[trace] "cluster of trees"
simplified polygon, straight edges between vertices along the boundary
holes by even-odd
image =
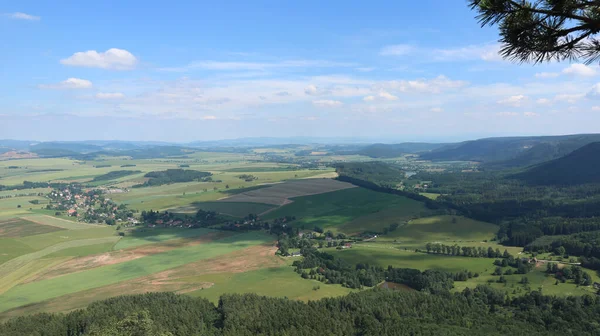
[[[558,263],[547,263],[546,273],[550,274],[554,274],[556,278],[560,281],[564,283],[568,280],[573,280],[574,283],[578,285],[587,286],[591,285],[593,281],[590,275],[584,271],[581,267],[574,265],[566,267],[560,268]]]
[[[453,256],[478,257],[493,258],[508,258],[511,256],[506,249],[503,254],[502,254],[498,248],[494,250],[491,246],[486,249],[483,247],[461,247],[457,245],[448,245],[437,243],[426,243],[426,249],[427,253],[441,254]]]
[[[194,170],[174,169],[168,169],[164,171],[157,171],[149,172],[143,176],[150,179],[142,184],[135,185],[132,187],[138,187],[157,186],[166,184],[186,182],[197,181],[208,181],[211,177],[213,173],[207,172],[203,172]]]
[[[255,176],[250,174],[242,174],[236,177],[243,180],[247,182],[250,182],[258,179],[259,178]]]
[[[101,175],[94,177],[92,181],[94,182],[101,181],[111,180],[134,174],[140,173],[142,171],[136,170],[122,170],[118,171],[114,171]]]
[[[59,183],[41,182],[37,182],[23,181],[23,184],[19,185],[14,185],[8,186],[4,185],[0,185],[0,191],[13,190],[19,190],[37,188],[44,188],[63,189],[70,186],[79,184],[67,183]]]
[[[596,231],[584,232],[562,236],[544,236],[537,239],[531,243],[525,246],[525,250],[533,252],[542,253],[552,252],[558,255],[562,256],[566,255],[581,256],[588,258],[600,258],[600,231]]]
[[[205,299],[167,293],[149,293],[141,295],[118,297],[92,304],[86,308],[65,314],[40,314],[17,318],[0,325],[0,334],[8,336],[27,335],[143,335],[147,336],[228,335],[404,335],[505,335],[594,334],[600,321],[600,298],[592,296],[564,297],[545,296],[536,291],[521,296],[510,298],[503,292],[484,285],[453,294],[435,295],[413,291],[370,290],[335,298],[328,298],[308,303],[280,298],[263,297],[253,294],[237,294],[221,296],[216,306]],[[398,271],[398,277],[412,277],[413,271]]]
[[[148,211],[142,211],[140,218],[142,222],[146,225],[174,226],[177,227],[191,227],[195,228],[206,227],[222,223],[225,220],[213,211],[205,211],[201,209],[196,212],[196,215],[176,214],[172,212],[166,211],[163,212],[150,210]]]
[[[389,266],[386,270],[382,267],[359,263],[354,265],[325,252],[321,252],[310,246],[305,246],[301,250],[304,259],[294,261],[295,271],[303,277],[318,280],[330,284],[338,284],[350,288],[372,287],[384,281],[388,281],[403,284],[415,289],[436,292],[452,289],[454,280],[467,280],[469,272],[461,272],[458,276],[448,272],[429,270],[422,272],[416,269],[396,268]]]

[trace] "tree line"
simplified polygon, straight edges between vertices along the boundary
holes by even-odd
[[[473,289],[467,288],[461,292],[436,295],[415,291],[368,290],[342,297],[323,299],[306,303],[282,298],[272,298],[249,294],[234,294],[221,296],[216,307],[206,299],[168,293],[150,293],[139,295],[117,297],[94,303],[83,309],[64,314],[39,314],[17,318],[0,325],[0,334],[8,336],[25,335],[122,335],[129,336],[246,335],[435,335],[590,335],[597,334],[600,321],[600,299],[594,296],[560,297],[546,296],[536,291],[517,297],[509,297],[503,292],[487,286],[478,286]]]

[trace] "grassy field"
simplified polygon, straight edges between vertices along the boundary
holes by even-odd
[[[189,295],[202,297],[206,298],[217,304],[220,296],[227,293],[255,293],[259,295],[263,295],[277,297],[285,297],[304,301],[336,296],[345,295],[353,291],[353,290],[337,285],[326,285],[318,281],[303,279],[287,265],[275,268],[268,268],[252,271],[240,273],[223,273],[209,274],[191,278],[190,281],[205,283],[209,284],[209,288],[205,288],[189,293]],[[315,291],[315,287],[320,288]]]
[[[249,214],[260,214],[275,208],[276,206],[262,203],[240,202],[195,202],[186,207],[182,207],[171,210],[180,213],[194,213],[201,209],[205,211],[215,211],[215,212],[239,218],[243,218]]]
[[[213,257],[272,240],[272,238],[259,233],[245,233],[204,244],[195,245],[169,251],[122,263],[105,266],[85,271],[65,275],[61,277],[24,284],[12,288],[3,294],[0,303],[0,312],[20,306],[49,299],[76,292],[112,284],[162,271],[195,261]]]
[[[12,218],[14,219],[2,220],[0,222],[0,237],[21,237],[34,235],[47,233],[60,230],[62,229],[54,226],[38,224],[21,218]]]
[[[212,230],[200,228],[196,229],[161,228],[141,228],[126,234],[118,243],[114,245],[114,250],[124,249],[151,244],[163,242],[173,239],[188,238],[198,237],[214,231]]]
[[[308,229],[317,226],[336,232],[355,233],[378,230],[390,222],[407,219],[426,210],[423,204],[404,197],[381,193],[361,188],[351,188],[322,194],[294,198],[293,202],[269,213],[264,217],[268,219],[286,216],[294,216],[298,219],[291,224],[297,227],[304,227]]]

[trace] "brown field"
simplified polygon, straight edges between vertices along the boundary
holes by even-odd
[[[230,232],[221,231],[217,231],[195,238],[190,238],[176,239],[165,242],[128,249],[87,256],[74,258],[49,268],[33,277],[29,278],[26,282],[34,282],[61,276],[64,275],[108,265],[121,263],[151,255],[166,252],[178,248],[200,244],[223,238],[230,235]]]
[[[42,302],[20,307],[0,314],[0,321],[14,317],[41,312],[64,312],[85,307],[91,302],[108,298],[125,293],[130,294],[140,294],[148,292],[155,292],[170,291],[178,293],[185,293],[213,286],[214,283],[194,281],[193,277],[205,274],[216,273],[235,273],[246,272],[263,268],[278,267],[286,264],[282,257],[275,256],[276,247],[272,244],[265,244],[251,247],[228,254],[209,259],[199,261],[147,276],[103,287],[70,294]]]
[[[387,289],[393,290],[408,291],[412,291],[415,290],[403,284],[396,283],[392,282],[385,281],[377,286],[377,287]]]
[[[279,206],[291,203],[290,198],[325,193],[355,187],[354,185],[348,183],[326,178],[314,178],[312,179],[306,179],[287,181],[282,183],[274,184],[270,187],[253,190],[235,195],[219,200],[221,202],[239,202],[262,203],[275,205]]]

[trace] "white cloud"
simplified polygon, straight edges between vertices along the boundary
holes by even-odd
[[[464,47],[447,49],[436,49],[432,51],[434,59],[441,61],[458,61],[473,60],[496,61],[502,60],[502,58],[499,54],[500,48],[500,44],[485,44],[481,45],[472,45]]]
[[[306,95],[317,96],[321,95],[330,94],[331,92],[330,90],[326,90],[315,85],[311,84],[312,85],[308,85],[304,90],[304,91]]]
[[[549,99],[545,98],[539,98],[541,99],[537,99],[536,102],[537,104],[544,105],[549,104],[551,101]]]
[[[588,66],[584,64],[573,64],[563,70],[562,73],[565,74],[578,76],[587,77],[595,76],[596,74],[596,69]]]
[[[518,116],[518,113],[514,112],[500,112],[496,114],[497,116],[506,117],[513,117]]]
[[[25,20],[34,21],[39,21],[41,18],[38,16],[36,16],[20,12],[16,12],[14,13],[4,14],[7,16],[13,19]]]
[[[555,78],[559,76],[560,75],[559,73],[549,72],[542,72],[540,73],[536,73],[535,76],[537,78]]]
[[[133,54],[128,51],[123,49],[112,48],[104,52],[98,52],[94,50],[83,52],[78,52],[67,58],[60,61],[64,65],[83,67],[88,67],[118,70],[127,70],[135,68],[136,64],[138,63],[138,59]]]
[[[334,100],[315,100],[317,101],[313,101],[313,103],[315,106],[322,107],[338,107],[344,104],[340,101]]]
[[[202,119],[205,120],[216,120],[217,118],[216,116],[212,115],[205,115],[207,116],[203,116]]]
[[[599,99],[600,97],[600,83],[598,83],[594,85],[586,95],[587,98],[594,99]]]
[[[374,101],[393,101],[398,99],[398,97],[391,94],[385,91],[381,91],[375,95],[372,95],[364,97],[363,100],[367,102]]]
[[[532,112],[525,112],[522,114],[526,117],[539,117],[540,115],[538,113]]]
[[[451,89],[456,89],[467,85],[468,83],[464,81],[452,80],[442,75],[439,76],[430,80],[424,79],[413,80],[389,81],[377,84],[375,88],[394,90],[402,92],[414,92],[437,93]]]
[[[385,56],[400,56],[408,54],[414,51],[416,49],[412,46],[407,44],[400,44],[396,45],[392,45],[383,47],[380,52],[380,55]]]
[[[525,101],[529,98],[523,95],[514,95],[498,101],[497,103],[500,104],[513,106],[518,107]]]
[[[434,107],[430,109],[431,112],[440,113],[438,112],[443,112],[443,109],[439,107]]]
[[[370,72],[376,69],[373,67],[360,67],[355,69],[361,72]]]
[[[53,84],[46,84],[38,86],[43,89],[87,89],[92,88],[93,85],[91,81],[83,79],[75,78],[68,78],[68,79],[59,83]]]
[[[593,106],[591,109],[594,111],[600,111],[600,106]]]
[[[559,94],[554,97],[554,101],[561,102],[566,102],[572,104],[576,103],[580,100],[586,95],[582,94]]]
[[[125,97],[125,95],[124,94],[119,92],[111,93],[106,93],[100,92],[95,95],[95,97],[98,99],[109,99],[107,100],[114,99],[121,99]]]

